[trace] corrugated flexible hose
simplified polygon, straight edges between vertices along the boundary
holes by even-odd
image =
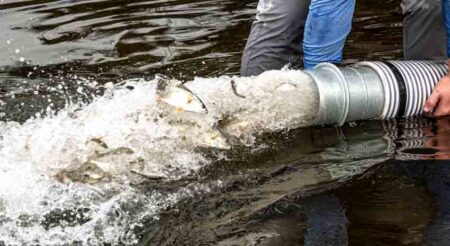
[[[312,70],[306,72],[314,78],[318,88],[320,97],[320,110],[315,124],[341,124],[351,121],[369,119],[386,119],[398,117],[410,117],[419,115],[423,113],[423,106],[436,84],[447,72],[447,63],[443,61],[388,61],[384,62],[361,62],[349,67],[338,67],[329,63],[320,64]]]

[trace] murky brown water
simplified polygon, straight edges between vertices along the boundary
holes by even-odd
[[[446,242],[445,229],[450,220],[447,209],[450,204],[450,167],[447,162],[450,154],[450,120],[413,119],[387,122],[362,122],[339,128],[312,128],[297,130],[282,136],[267,136],[268,147],[257,150],[240,150],[229,154],[228,159],[203,169],[197,176],[167,183],[151,182],[140,187],[145,191],[157,190],[170,191],[195,181],[206,184],[221,180],[221,188],[212,188],[209,193],[187,198],[163,211],[158,221],[144,221],[144,226],[137,233],[142,236],[139,245],[314,245],[314,240],[324,235],[334,239],[328,245],[420,245]],[[102,84],[119,81],[125,78],[151,78],[157,73],[181,79],[238,73],[242,51],[255,13],[256,2],[244,0],[171,0],[129,1],[95,0],[75,1],[34,0],[24,1],[0,0],[0,120],[5,121],[23,121],[48,106],[58,109],[71,101],[89,101],[102,91],[77,82],[82,77]],[[354,28],[347,45],[345,64],[362,60],[395,59],[402,57],[402,31],[399,1],[387,0],[367,0],[358,2]]]

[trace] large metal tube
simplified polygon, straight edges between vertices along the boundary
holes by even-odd
[[[320,106],[318,115],[315,124],[341,124],[351,121],[369,119],[385,119],[399,117],[409,117],[422,114],[422,107],[435,85],[447,72],[447,66],[445,62],[418,61],[391,61],[387,62],[362,62],[350,67],[338,67],[329,63],[320,64],[312,70],[307,72],[315,81],[319,91],[320,99]]]

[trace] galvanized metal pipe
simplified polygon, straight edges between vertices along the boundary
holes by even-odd
[[[388,62],[362,62],[350,67],[338,67],[329,63],[320,64],[310,71],[306,71],[315,81],[319,91],[320,99],[320,108],[315,124],[343,124],[350,121],[369,119],[386,119],[398,117],[410,117],[422,114],[422,108],[426,100],[430,95],[435,85],[447,72],[447,62],[417,61],[390,61]]]

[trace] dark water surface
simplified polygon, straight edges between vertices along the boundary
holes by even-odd
[[[158,221],[146,224],[141,232],[141,245],[301,245],[326,236],[334,239],[328,244],[337,246],[346,241],[351,245],[418,245],[445,242],[443,227],[450,222],[446,206],[450,204],[450,169],[446,161],[450,156],[450,120],[411,119],[387,122],[361,122],[338,128],[312,128],[297,130],[282,136],[267,136],[271,148],[247,153],[243,150],[232,153],[228,159],[203,169],[195,178],[198,182],[222,181],[224,185],[205,194],[188,198],[165,210]],[[99,85],[131,78],[151,78],[158,73],[185,80],[198,76],[204,77],[238,74],[242,51],[255,13],[256,1],[244,0],[129,0],[125,1],[99,0],[69,1],[41,0],[0,0],[0,120],[22,122],[49,106],[58,109],[71,102],[89,101],[103,90],[85,86],[80,80],[97,81]],[[354,28],[347,45],[345,64],[362,60],[397,59],[402,57],[402,31],[399,1],[387,0],[358,0]],[[168,190],[184,186],[193,180],[186,179],[174,182],[145,184],[142,188]]]

